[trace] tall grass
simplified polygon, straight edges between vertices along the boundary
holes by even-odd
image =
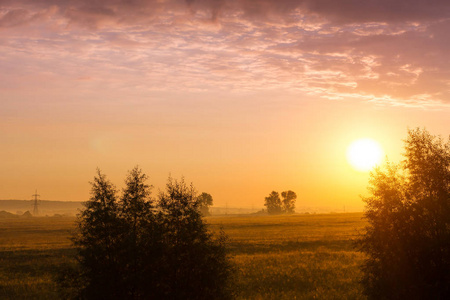
[[[211,229],[216,232],[221,226],[229,237],[229,247],[236,272],[236,294],[238,299],[363,299],[358,279],[360,275],[359,266],[363,259],[362,255],[354,250],[352,241],[365,224],[361,219],[362,214],[326,214],[320,215],[266,216],[242,216],[208,217],[207,221]],[[58,299],[57,287],[54,281],[59,267],[72,259],[74,253],[69,240],[70,233],[74,228],[74,218],[33,218],[29,219],[0,220],[0,299]]]
[[[353,240],[363,228],[365,224],[361,219],[363,214],[294,215],[290,216],[246,217],[208,218],[213,230],[223,225],[224,231],[230,236],[230,247],[233,259],[237,267],[236,277],[236,286],[238,299],[364,299],[359,282],[360,273],[359,267],[364,257],[354,249]]]

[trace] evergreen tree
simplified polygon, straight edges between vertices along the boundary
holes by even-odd
[[[78,230],[78,234],[73,239],[74,244],[78,250],[77,259],[79,263],[79,271],[76,275],[80,278],[65,278],[69,280],[73,280],[72,284],[77,284],[77,298],[100,299],[125,298],[126,294],[126,287],[123,282],[122,277],[124,270],[120,257],[123,251],[124,225],[123,221],[118,216],[119,207],[117,199],[117,192],[115,186],[97,169],[97,175],[91,185],[91,198],[84,204],[85,208],[81,213],[77,222]]]
[[[202,217],[194,188],[185,184],[184,180],[178,181],[169,178],[165,192],[161,193],[156,203],[150,198],[151,186],[146,183],[148,177],[137,167],[128,173],[122,195],[118,202],[116,189],[99,170],[92,184],[91,198],[85,204],[85,208],[78,217],[78,233],[73,240],[76,248],[78,265],[64,270],[61,275],[62,298],[69,299],[228,299],[232,294],[228,284],[231,274],[231,267],[225,249],[225,236],[222,232],[217,239],[208,231]]]
[[[144,271],[148,265],[150,259],[148,250],[157,246],[152,244],[157,240],[151,239],[159,229],[155,222],[155,217],[153,213],[152,199],[150,198],[152,186],[146,183],[148,177],[136,166],[127,174],[119,208],[120,208],[119,215],[125,225],[124,240],[123,250],[125,250],[121,258],[125,269],[123,272],[123,281],[126,282],[128,296],[132,299],[142,298],[143,290],[148,283],[148,279],[155,277]]]

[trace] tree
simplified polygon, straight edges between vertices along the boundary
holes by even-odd
[[[274,191],[272,191],[269,195],[269,196],[265,198],[265,203],[264,205],[265,207],[266,205],[268,214],[281,214],[282,212],[281,201],[278,192]]]
[[[213,199],[211,195],[207,193],[204,192],[197,197],[197,201],[199,204],[199,209],[203,216],[210,216],[209,207],[213,205]]]
[[[100,299],[123,298],[126,296],[126,288],[121,277],[123,271],[120,260],[120,253],[122,252],[123,244],[124,224],[119,216],[119,205],[117,197],[117,191],[114,185],[108,180],[104,174],[97,170],[97,175],[91,183],[91,198],[84,204],[85,208],[78,217],[77,225],[79,234],[73,237],[74,245],[78,252],[77,256],[78,266],[72,270],[68,269],[62,275],[61,279],[63,287],[71,286],[73,295],[68,294],[67,297],[90,299]]]
[[[127,288],[127,297],[132,299],[141,298],[146,294],[146,287],[155,283],[156,276],[153,273],[153,269],[148,270],[148,267],[157,263],[155,249],[161,248],[160,243],[156,237],[161,237],[161,233],[153,211],[153,199],[150,197],[152,186],[147,184],[148,176],[137,166],[128,173],[125,182],[125,187],[122,192],[122,196],[119,205],[119,213],[123,226],[123,231],[121,253],[120,260],[122,268],[122,278],[123,282]]]
[[[227,259],[225,248],[226,237],[222,231],[217,240],[208,232],[199,209],[199,204],[193,185],[188,186],[183,179],[179,181],[169,178],[166,188],[166,192],[160,195],[159,200],[166,243],[164,264],[166,268],[164,284],[162,288],[164,292],[162,299],[226,299],[231,297],[231,291],[228,287],[231,271],[231,266]]]
[[[363,267],[363,282],[366,295],[371,299],[450,299],[450,140],[445,143],[442,139],[429,134],[425,129],[409,130],[405,145],[404,160],[398,165],[387,162],[384,168],[377,168],[371,174],[369,185],[370,196],[364,199],[366,203],[365,215],[369,224],[359,242],[362,251],[366,253],[367,259]]]
[[[268,197],[265,198],[265,202],[264,206],[266,206],[268,214],[278,214],[285,213],[290,214],[295,212],[295,201],[297,197],[295,192],[288,190],[290,191],[285,191],[281,193],[283,200],[280,199],[278,192],[274,191],[271,192]]]
[[[285,191],[281,193],[282,198],[282,209],[284,213],[291,214],[295,212],[295,202],[297,197],[296,193],[290,190],[289,191]]]
[[[225,248],[226,236],[222,233],[216,238],[208,231],[200,212],[194,187],[185,185],[184,180],[178,181],[169,178],[165,192],[160,194],[157,201],[151,198],[151,186],[146,184],[147,176],[136,166],[127,176],[120,200],[118,200],[116,189],[99,170],[92,184],[91,198],[85,204],[85,208],[78,217],[78,233],[73,239],[77,252],[77,265],[63,271],[60,280],[64,298],[85,299],[226,299],[232,296],[228,284],[231,277],[231,267]]]

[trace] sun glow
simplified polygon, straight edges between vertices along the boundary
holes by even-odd
[[[362,139],[355,140],[348,148],[347,153],[347,159],[354,169],[364,172],[368,171],[381,162],[383,154],[383,151],[379,143],[371,139],[366,138]]]

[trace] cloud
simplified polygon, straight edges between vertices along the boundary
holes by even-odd
[[[50,7],[57,7],[64,16],[70,20],[80,24],[89,25],[94,21],[100,22],[105,19],[111,19],[119,23],[139,23],[152,18],[157,15],[171,11],[208,11],[212,19],[217,20],[220,14],[227,15],[241,13],[248,19],[259,20],[272,19],[273,22],[288,22],[294,20],[299,14],[303,17],[318,17],[327,22],[336,22],[341,24],[375,22],[397,23],[402,22],[422,22],[450,18],[450,3],[445,0],[399,0],[395,1],[387,0],[369,0],[365,1],[355,0],[132,0],[99,0],[95,1],[87,0],[67,0],[63,1],[51,0],[2,0],[0,4],[6,10],[21,7],[23,13],[25,9],[34,10],[41,10]]]
[[[18,85],[23,76],[32,81],[33,73],[41,85],[42,78],[81,82],[110,89],[151,90],[179,89],[200,91],[217,89],[221,90],[246,91],[258,89],[286,89],[333,99],[353,97],[385,104],[415,106],[450,105],[450,62],[447,57],[450,49],[450,42],[447,37],[450,26],[450,2],[442,0],[421,1],[359,0],[276,0],[147,0],[100,0],[96,1],[76,0],[0,0],[0,49],[4,55],[0,60],[0,65],[9,70],[8,77],[0,75],[7,82]],[[78,79],[89,78],[87,82]]]
[[[284,21],[289,20],[292,14],[299,13],[306,16],[310,15],[314,15],[330,22],[335,22],[343,24],[351,23],[372,22],[394,22],[392,23],[405,22],[426,21],[446,18],[450,17],[450,3],[445,0],[433,0],[429,1],[417,0],[368,0],[364,1],[356,0],[227,0],[188,0],[190,6],[196,5],[200,8],[207,9],[208,7],[219,8],[224,11],[230,10],[243,11],[245,15],[249,17],[266,19],[271,17],[275,20],[280,21]]]

